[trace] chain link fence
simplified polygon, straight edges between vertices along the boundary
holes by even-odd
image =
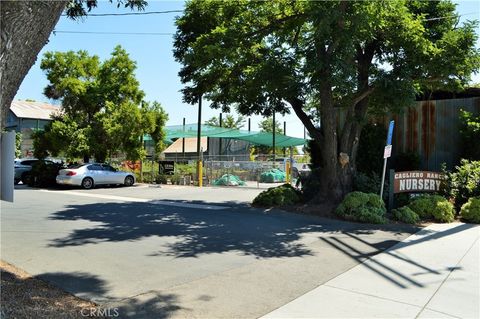
[[[270,187],[276,183],[285,182],[287,161],[291,158],[277,156],[274,161],[272,154],[248,156],[253,160],[237,160],[238,158],[245,159],[247,155],[225,155],[203,156],[203,185],[214,185],[216,181],[226,175],[228,175],[245,182],[247,186],[260,187],[264,184],[263,187]],[[118,167],[122,170],[134,172],[138,182],[157,184],[165,184],[194,185],[198,183],[197,168],[197,157],[191,156],[175,160],[173,160],[175,169],[171,174],[163,174],[159,169],[159,162],[151,160],[144,160],[140,166],[140,162],[127,164],[118,162]],[[293,167],[305,167],[309,160],[307,156],[303,155],[295,155],[293,158]],[[284,177],[265,179],[265,174],[275,175],[276,176],[281,175],[282,172]],[[296,177],[295,172],[291,180],[294,184]]]

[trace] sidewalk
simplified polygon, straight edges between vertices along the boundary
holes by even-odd
[[[359,265],[266,315],[262,318],[468,318],[480,318],[480,226],[458,223],[451,224],[434,224],[429,226],[386,251],[371,258]],[[337,247],[348,253],[350,247],[338,241]]]

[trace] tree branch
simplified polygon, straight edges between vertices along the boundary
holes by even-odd
[[[323,137],[321,133],[313,124],[311,120],[308,116],[303,110],[304,102],[297,98],[290,98],[292,99],[287,99],[288,102],[292,107],[298,118],[300,119],[311,136],[315,139],[321,140]]]

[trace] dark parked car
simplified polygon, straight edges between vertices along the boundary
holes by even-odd
[[[29,173],[32,169],[33,164],[39,162],[40,160],[32,158],[27,158],[23,159],[16,159],[14,163],[15,174],[14,175],[14,180],[15,184],[18,184],[21,180],[23,184],[27,184],[28,182],[29,177]],[[53,164],[53,162],[49,160],[44,160],[45,163],[49,164]]]

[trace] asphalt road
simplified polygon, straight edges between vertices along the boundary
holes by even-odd
[[[72,293],[119,310],[120,317],[153,318],[257,318],[268,313],[346,271],[365,259],[395,244],[417,230],[411,227],[391,225],[381,227],[330,220],[272,210],[253,209],[247,205],[261,190],[234,188],[161,187],[101,188],[87,191],[78,189],[46,191],[19,186],[15,193],[15,204],[2,202],[1,221],[1,258],[41,278],[52,282]]]

